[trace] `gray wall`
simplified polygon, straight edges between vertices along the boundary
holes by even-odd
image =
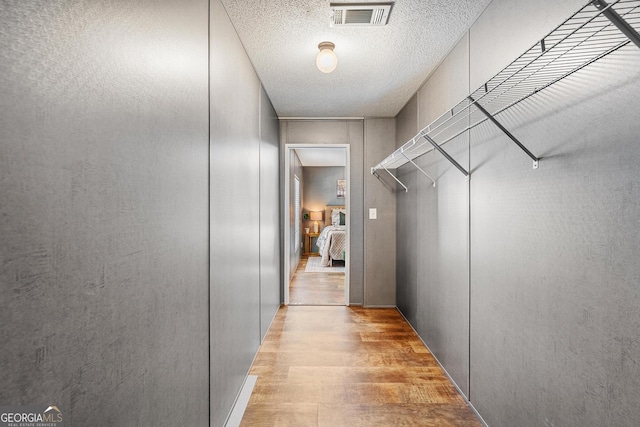
[[[76,2],[47,0],[0,1],[0,253],[0,343],[0,401],[2,405],[58,404],[67,425],[206,425],[208,421],[208,207],[207,1]]]
[[[418,183],[422,189],[429,191],[429,187],[421,180],[425,179],[408,166],[397,170],[396,174],[409,189],[405,194],[399,194],[396,200],[397,215],[396,224],[396,304],[405,317],[411,322],[414,328],[418,328],[417,324],[418,306],[418,289],[419,283],[417,272],[419,264],[418,259],[418,223],[422,224],[422,215],[418,215],[417,203]],[[400,146],[415,136],[418,131],[418,94],[415,94],[398,114],[396,118],[396,148]],[[390,189],[397,192],[402,188],[385,176],[385,181]],[[420,312],[425,312],[421,307]],[[423,330],[421,337],[425,335]],[[376,163],[374,159],[372,166]],[[421,282],[425,279],[423,275]]]
[[[412,165],[403,166],[397,173],[410,191],[398,193],[398,267],[397,271],[398,293],[398,305],[465,395],[469,394],[469,307],[468,214],[469,184],[461,173],[438,153],[432,152],[418,159],[416,163],[437,181],[436,187]],[[405,109],[418,115],[415,120],[403,119],[405,130],[398,130],[397,135],[404,138],[397,145],[404,143],[468,93],[468,39],[465,35]],[[468,169],[468,135],[462,135],[444,146],[458,162]]]
[[[210,213],[211,217],[210,270],[210,299],[211,425],[222,426],[241,387],[265,332],[277,309],[280,296],[279,195],[279,134],[274,111],[220,1],[211,1],[211,139],[210,143],[211,173]]]
[[[396,120],[396,148],[400,146],[415,136],[419,129],[417,123],[419,115],[417,110],[418,106],[418,94],[416,93],[407,103],[397,115],[395,118]]]
[[[420,159],[427,171],[438,175],[437,201],[425,178],[405,167],[401,171],[410,186],[417,183],[417,192],[404,200],[398,196],[398,304],[490,426],[569,426],[636,425],[640,415],[640,369],[635,361],[640,360],[640,297],[637,291],[640,275],[638,262],[640,201],[637,166],[640,156],[637,147],[640,76],[640,49],[632,45],[590,66],[498,117],[533,152],[543,157],[538,170],[531,169],[531,160],[490,124],[481,125],[466,136],[469,147],[465,153],[463,140],[446,144],[456,158],[469,163],[472,173],[465,202],[463,176],[447,178],[436,155]],[[474,89],[584,4],[580,1],[524,3],[514,0],[494,0],[468,33],[468,48],[458,46],[418,94],[419,127],[426,125],[443,104],[458,102],[460,86]],[[442,266],[421,271],[421,256],[446,258]],[[446,308],[459,307],[458,331],[453,331]],[[460,230],[467,230],[469,259],[464,258],[465,245]],[[447,82],[445,75],[461,74],[461,83]],[[461,274],[457,270],[467,271],[468,287],[465,293]],[[468,355],[462,348],[467,321]],[[468,357],[468,381],[464,380],[464,357]],[[443,209],[442,200],[448,200],[449,208]],[[452,356],[460,350],[460,361]],[[445,338],[453,333],[454,343]]]
[[[364,201],[363,186],[363,171],[364,163],[363,151],[364,147],[363,120],[281,120],[281,149],[284,150],[285,144],[350,144],[350,177],[349,175],[351,196],[350,203],[350,263],[349,267],[350,293],[349,300],[351,304],[363,304],[364,298],[363,288],[364,282],[364,244],[363,205]]]
[[[154,424],[207,425],[223,426],[261,340],[279,305],[281,280],[279,200],[279,126],[275,113],[219,1],[208,2],[195,0],[179,3],[166,1],[116,5],[50,1],[0,2],[0,94],[1,282],[0,338],[3,344],[0,356],[0,403],[19,405],[54,403],[61,408],[67,425],[147,425]],[[211,81],[209,93],[209,16],[211,20]]]
[[[364,301],[366,306],[396,306],[396,232],[395,228],[396,220],[396,193],[380,183],[377,178],[370,173],[364,173],[364,216],[365,236],[364,243],[365,251],[364,264],[365,290]],[[365,140],[364,161],[365,165],[376,164],[386,156],[394,145],[395,137],[395,119],[372,118],[364,120]],[[375,208],[377,212],[377,219],[369,219],[369,208]]]
[[[281,208],[279,170],[280,159],[279,140],[279,121],[266,92],[262,88],[260,98],[261,102],[260,107],[260,207],[259,211],[260,223],[260,306],[261,319],[260,324],[261,336],[263,339],[281,302],[282,275],[280,267],[282,256],[280,241],[281,230],[280,215]]]

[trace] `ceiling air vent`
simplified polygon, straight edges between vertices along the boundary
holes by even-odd
[[[383,26],[387,24],[392,4],[393,3],[330,3],[332,13],[331,20],[331,26]]]

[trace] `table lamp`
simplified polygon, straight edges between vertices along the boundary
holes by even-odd
[[[314,211],[310,212],[310,220],[314,221],[314,233],[318,233],[319,225],[318,226],[318,221],[322,220],[323,215],[321,211]]]

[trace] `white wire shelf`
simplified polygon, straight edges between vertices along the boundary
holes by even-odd
[[[495,116],[525,99],[605,56],[631,43],[640,47],[640,37],[637,32],[640,27],[640,0],[617,0],[608,4],[603,0],[592,0],[492,78],[424,128],[415,136],[371,169],[372,175],[382,169],[388,172],[410,162],[417,167],[413,160],[433,150],[438,150],[467,177],[468,172],[442,149],[443,145],[487,120],[491,121],[508,135],[534,161],[534,169],[538,164],[538,158],[528,150],[496,120]]]

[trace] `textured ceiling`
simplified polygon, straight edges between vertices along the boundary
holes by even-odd
[[[277,112],[280,117],[394,117],[481,13],[490,0],[395,0],[388,25],[381,27],[329,27],[330,0],[222,0],[245,48]],[[318,42],[330,41],[336,44],[335,51],[338,57],[338,68],[331,74],[320,73],[315,64]],[[365,0],[358,3],[376,3]]]

